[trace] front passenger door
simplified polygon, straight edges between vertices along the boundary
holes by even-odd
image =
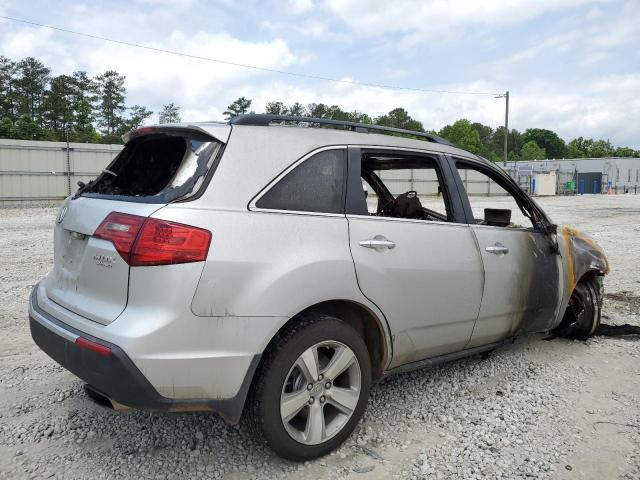
[[[458,159],[455,164],[468,199],[473,217],[470,224],[479,246],[485,272],[484,291],[479,316],[468,348],[498,341],[524,331],[543,331],[557,316],[562,290],[560,257],[552,252],[551,243],[547,235],[535,229],[531,221],[522,211],[514,195],[513,187],[490,168],[474,162]],[[512,212],[509,225],[500,224],[501,219],[492,217],[500,213],[497,209]]]

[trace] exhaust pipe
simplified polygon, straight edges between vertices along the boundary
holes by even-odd
[[[87,396],[97,404],[102,407],[111,409],[120,412],[130,410],[131,408],[125,405],[119,403],[109,398],[89,384],[85,384],[84,389]]]

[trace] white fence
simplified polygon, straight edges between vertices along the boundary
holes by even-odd
[[[123,145],[91,144],[0,139],[0,203],[4,205],[27,201],[53,201],[63,199],[77,189],[77,181],[87,181],[96,177],[121,150]]]

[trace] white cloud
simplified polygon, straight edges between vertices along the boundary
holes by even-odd
[[[595,48],[609,49],[634,42],[640,37],[640,7],[636,3],[636,8],[628,9],[629,15],[623,15],[615,22],[607,24],[594,32],[594,35],[587,35],[586,40],[589,45]]]
[[[640,144],[637,126],[640,122],[640,99],[637,94],[640,89],[640,73],[609,75],[598,77],[581,85],[560,85],[546,81],[533,83],[525,86],[513,96],[513,115],[516,124],[525,127],[545,126],[553,129],[566,139],[573,138],[577,136],[603,138],[610,138],[616,145],[626,145],[638,148]]]
[[[98,48],[86,50],[83,54],[84,60],[93,74],[112,68],[127,77],[126,84],[129,91],[129,97],[157,107],[162,104],[171,101],[183,106],[186,114],[190,111],[208,111],[209,105],[219,105],[221,98],[225,96],[225,88],[231,85],[244,85],[249,81],[265,73],[258,70],[243,68],[160,53],[122,47],[117,45],[103,44]],[[290,65],[296,58],[283,40],[276,40],[265,42],[245,42],[225,34],[210,34],[203,32],[188,35],[177,31],[169,35],[163,47],[241,64],[280,69]]]
[[[279,39],[261,42],[242,41],[226,33],[186,32],[176,30],[167,35],[162,43],[150,42],[146,45],[178,52],[185,52],[190,55],[265,68],[275,68],[287,66],[295,60],[295,56],[284,41]],[[178,72],[184,66],[181,76],[203,75],[213,80],[226,79],[233,77],[248,77],[254,74],[255,70],[242,70],[222,64],[200,60],[188,70],[185,63],[193,61],[185,57],[106,43],[100,43],[96,49],[94,44],[81,54],[98,70],[123,66],[137,77],[145,78],[155,76],[161,76]]]
[[[591,66],[600,63],[604,61],[608,58],[608,54],[601,52],[592,52],[581,56],[579,63],[582,66]]]
[[[306,13],[313,9],[314,5],[313,0],[289,0],[288,3],[290,11],[295,14],[299,14]]]
[[[614,144],[640,148],[640,139],[637,134],[637,127],[640,123],[640,99],[637,94],[640,89],[640,74],[602,76],[583,85],[561,84],[544,81],[532,81],[511,92],[510,113],[510,127],[520,130],[536,127],[553,129],[566,140],[578,137],[610,138]],[[339,105],[346,110],[357,110],[375,116],[381,115],[396,107],[404,107],[428,129],[437,129],[462,117],[496,127],[503,125],[504,118],[504,100],[487,96],[426,94],[341,84],[302,87],[280,82],[274,82],[254,89],[238,91],[233,97],[243,94],[255,100],[251,108],[260,113],[268,101],[278,100],[288,104],[298,101],[305,105],[313,102]],[[452,90],[477,91],[494,91],[499,89],[498,85],[482,81],[438,86]]]
[[[575,41],[579,39],[581,35],[578,31],[573,31],[571,32],[563,33],[550,37],[545,40],[541,41],[534,45],[510,56],[507,60],[513,62],[517,62],[531,59],[550,49],[559,50],[567,50]]]
[[[599,0],[499,0],[470,1],[466,0],[408,0],[390,3],[385,0],[327,0],[325,6],[354,31],[366,36],[378,36],[382,34],[395,32],[427,37],[441,33],[450,34],[456,29],[477,26],[494,26],[519,23],[549,12],[554,12],[585,4],[598,2]]]
[[[31,55],[35,52],[47,53],[51,55],[61,54],[64,50],[62,46],[52,40],[53,35],[53,31],[34,27],[27,27],[11,35],[9,35],[3,39],[2,51],[6,52],[5,55],[13,58]]]
[[[343,35],[337,34],[329,29],[325,22],[314,18],[294,22],[288,21],[282,22],[278,22],[267,19],[260,21],[260,27],[271,33],[280,35],[291,34],[298,36],[321,38],[326,41],[331,40],[338,41],[346,37]]]
[[[168,7],[173,8],[185,8],[193,6],[196,2],[196,0],[135,0],[136,3],[139,3],[144,5],[161,6],[164,8]]]
[[[620,65],[616,65],[617,57],[624,56],[628,59],[622,70],[637,69],[630,57],[634,53],[640,54],[640,50],[632,51],[640,40],[640,4],[635,1],[617,4],[608,17],[599,9],[592,9],[563,17],[554,29],[559,33],[545,35],[544,28],[522,37],[529,42],[529,46],[503,58],[494,60],[487,65],[495,78],[501,78],[510,83],[536,61],[535,78],[544,78],[550,65],[556,67],[563,66],[565,70],[563,77],[572,76],[576,71],[580,71],[583,79],[609,71],[620,71]]]

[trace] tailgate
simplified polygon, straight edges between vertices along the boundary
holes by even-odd
[[[77,314],[102,324],[107,324],[116,319],[124,309],[127,303],[129,276],[129,267],[116,250],[112,242],[92,237],[97,228],[110,212],[114,211],[147,217],[164,205],[160,204],[138,203],[81,197],[73,200],[67,199],[59,211],[54,232],[54,269],[43,281],[47,297],[56,303]]]

